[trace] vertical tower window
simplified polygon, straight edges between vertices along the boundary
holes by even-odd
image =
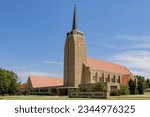
[[[105,83],[104,78],[104,73],[102,73],[102,79]]]
[[[121,80],[119,75],[118,78],[118,83],[120,83],[120,79]]]
[[[115,75],[113,75],[112,82],[115,83]]]
[[[110,74],[108,74],[108,82],[110,82]]]

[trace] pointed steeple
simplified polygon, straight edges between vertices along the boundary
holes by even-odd
[[[76,3],[74,6],[74,12],[73,21],[72,30],[77,30],[77,20],[76,7]]]

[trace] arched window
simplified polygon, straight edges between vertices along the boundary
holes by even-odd
[[[102,78],[104,78],[104,73],[102,73]]]
[[[110,74],[108,74],[108,81],[106,82],[110,82]]]
[[[98,82],[98,73],[96,71],[95,76],[95,81]]]
[[[112,82],[115,83],[115,75],[113,75]]]
[[[102,82],[102,77],[99,77],[99,82]]]
[[[104,73],[102,73],[102,81],[105,82],[104,77]]]
[[[119,75],[118,78],[118,83],[120,83],[120,79],[121,80]]]

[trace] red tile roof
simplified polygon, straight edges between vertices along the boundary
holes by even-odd
[[[122,65],[115,64],[108,62],[106,62],[104,61],[91,58],[87,58],[87,64],[90,68],[99,70],[104,71],[115,73],[126,74],[131,74],[129,75],[133,74],[124,66],[120,66]]]
[[[109,62],[101,61],[103,60],[98,60],[91,58],[87,58],[87,66],[93,69],[100,70],[106,72],[118,73],[123,75],[122,80],[122,84],[124,85],[128,84],[129,79],[131,78],[132,74],[125,66],[120,66],[122,65],[114,64]]]
[[[129,78],[130,80],[130,75],[123,75],[122,80],[122,85],[124,85],[128,84]]]
[[[31,81],[33,89],[34,88],[47,87],[58,86],[62,86],[63,84],[63,78],[55,78],[44,76],[29,76],[29,80]]]

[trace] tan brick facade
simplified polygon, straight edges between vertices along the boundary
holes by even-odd
[[[83,33],[82,33],[77,30],[74,30],[67,34],[67,36],[65,45],[64,60],[64,84],[65,86],[78,87],[80,83],[81,85],[81,80],[83,76],[82,74],[83,72],[83,63],[87,62],[86,61],[86,46],[84,37]]]

